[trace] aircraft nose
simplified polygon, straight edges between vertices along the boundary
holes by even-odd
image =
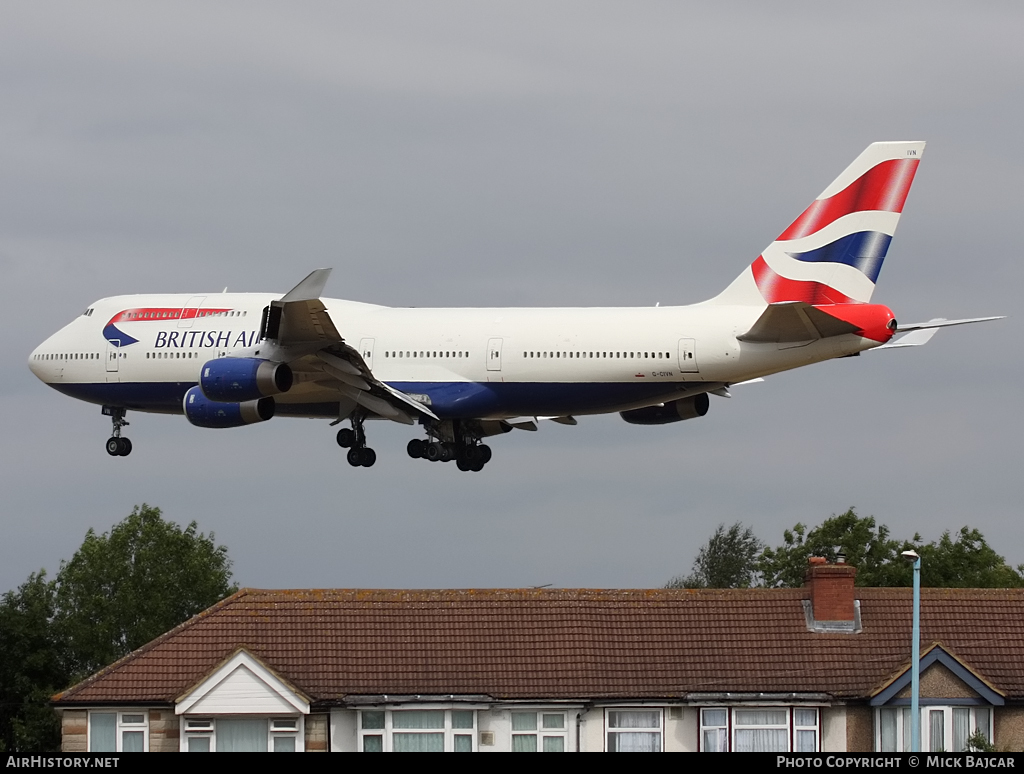
[[[35,349],[30,355],[28,361],[28,367],[36,377],[43,381],[45,381],[43,373],[43,364],[42,353],[45,343]]]
[[[57,343],[55,340],[58,334],[53,334],[33,350],[28,359],[29,368],[35,376],[45,383],[50,384],[54,379],[54,352]]]

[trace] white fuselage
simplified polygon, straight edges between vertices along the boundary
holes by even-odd
[[[852,334],[798,344],[749,343],[736,340],[756,322],[764,307],[704,304],[676,307],[614,308],[395,308],[324,298],[328,313],[347,343],[358,350],[376,378],[401,391],[424,397],[440,418],[494,418],[604,413],[658,404],[674,398],[868,349],[881,343]],[[258,340],[262,311],[278,294],[213,294],[205,296],[173,295],[122,296],[103,299],[43,343],[30,355],[29,367],[43,381],[62,392],[93,403],[144,411],[180,413],[183,394],[198,382],[202,365],[218,357],[258,357],[269,348]],[[337,396],[318,373],[298,370],[294,388],[276,398],[283,414],[337,417]]]

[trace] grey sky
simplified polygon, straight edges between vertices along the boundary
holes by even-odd
[[[0,15],[0,259],[6,291],[0,347],[3,437],[0,590],[72,555],[89,527],[104,531],[145,500],[179,523],[194,519],[229,547],[239,584],[255,586],[647,586],[688,570],[696,550],[719,522],[745,521],[770,544],[797,520],[814,523],[851,505],[889,525],[898,537],[976,525],[1013,564],[1024,562],[1022,495],[1020,191],[1024,10],[1016,3],[824,4],[530,3],[92,3],[7,3]],[[944,331],[924,349],[865,355],[776,376],[717,399],[704,419],[661,427],[633,427],[613,415],[495,439],[495,461],[480,475],[406,458],[407,428],[377,422],[369,427],[380,460],[372,470],[349,469],[326,421],[282,420],[231,431],[200,430],[179,417],[131,414],[132,457],[112,460],[102,450],[110,426],[97,407],[67,399],[37,381],[25,366],[29,351],[99,297],[125,293],[288,289],[315,266],[335,267],[327,295],[393,305],[650,305],[701,301],[729,283],[869,142],[913,139],[930,142],[874,296],[903,321],[1007,313],[1006,321]]]

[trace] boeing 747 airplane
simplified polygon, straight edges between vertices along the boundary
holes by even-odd
[[[888,307],[869,302],[925,146],[923,142],[873,143],[717,297],[694,305],[639,308],[394,308],[321,297],[331,269],[316,269],[286,294],[123,295],[99,300],[32,352],[28,365],[40,380],[66,395],[102,406],[114,425],[105,449],[112,456],[128,456],[133,444],[123,433],[127,411],[181,414],[199,428],[231,428],[289,415],[350,422],[336,434],[351,466],[372,467],[377,455],[367,444],[365,420],[378,418],[421,427],[425,435],[408,443],[410,457],[455,462],[462,471],[480,471],[492,456],[483,439],[519,428],[533,430],[540,419],[574,425],[578,416],[618,412],[627,423],[656,425],[696,418],[708,412],[710,394],[727,396],[731,385],[865,350],[923,345],[939,327],[999,318],[993,317],[899,325]]]

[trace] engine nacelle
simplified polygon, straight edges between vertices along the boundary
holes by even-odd
[[[211,401],[222,402],[239,402],[252,401],[286,392],[291,388],[293,381],[293,373],[288,365],[257,358],[235,358],[225,357],[208,361],[202,368],[200,379],[200,386],[205,397]]]
[[[621,412],[620,416],[626,421],[632,424],[645,425],[657,425],[670,423],[703,416],[707,413],[709,406],[709,397],[705,392],[697,395],[669,402],[659,406],[653,406]]]
[[[184,413],[189,422],[196,426],[210,428],[225,428],[242,426],[268,420],[275,415],[275,402],[273,396],[242,402],[220,402],[209,400],[199,386],[190,388],[186,393],[183,402]]]

